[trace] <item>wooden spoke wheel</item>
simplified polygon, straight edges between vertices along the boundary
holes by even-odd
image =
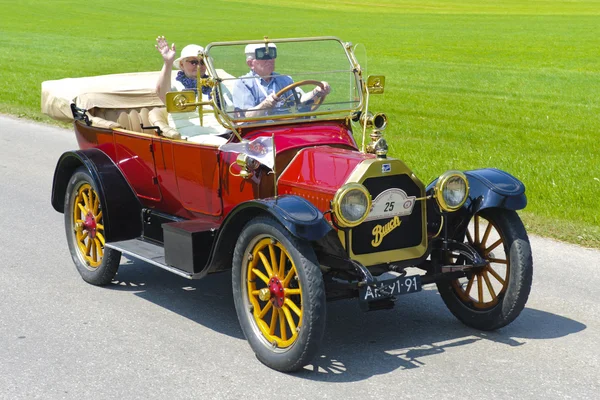
[[[485,330],[493,330],[506,325],[514,320],[524,308],[530,291],[532,279],[532,260],[530,244],[524,227],[516,212],[504,209],[485,209],[476,214],[469,223],[465,236],[465,242],[475,249],[486,262],[485,266],[471,270],[462,278],[450,281],[441,281],[436,284],[441,296],[451,312],[466,325]],[[459,265],[468,263],[463,256],[453,254],[449,263]]]
[[[97,285],[104,285],[110,283],[116,274],[121,256],[120,252],[105,247],[105,233],[104,218],[100,196],[95,188],[95,183],[86,168],[79,168],[72,176],[69,182],[65,198],[65,227],[71,256],[82,278],[88,282]]]
[[[500,297],[504,296],[510,275],[510,262],[504,249],[506,238],[502,237],[500,230],[494,223],[479,215],[475,215],[469,225],[466,235],[467,241],[487,262],[486,266],[473,271],[466,278],[462,278],[452,282],[455,291],[462,301],[476,309],[486,309],[496,305]],[[458,256],[454,255],[453,260],[458,260]]]
[[[102,223],[102,211],[100,207],[100,200],[98,195],[89,183],[83,183],[77,190],[76,196],[73,203],[73,215],[75,239],[78,247],[78,253],[85,265],[92,270],[100,266],[103,258],[105,241],[104,234],[104,226]]]
[[[234,253],[232,278],[234,299],[239,320],[243,331],[259,360],[269,367],[281,371],[292,371],[300,369],[313,358],[321,342],[325,323],[325,291],[321,272],[313,250],[310,244],[294,237],[276,221],[269,217],[257,217],[246,225],[239,238]]]

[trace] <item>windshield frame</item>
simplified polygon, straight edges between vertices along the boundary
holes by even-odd
[[[348,68],[347,72],[353,74],[356,91],[358,98],[354,106],[332,110],[320,110],[318,107],[315,111],[289,113],[285,114],[263,115],[248,117],[244,116],[237,117],[225,109],[215,108],[225,124],[234,127],[238,127],[288,124],[293,123],[319,120],[322,121],[347,119],[363,109],[365,105],[364,85],[361,68],[354,55],[352,43],[342,42],[339,38],[331,36],[323,36],[319,37],[270,39],[266,37],[262,40],[249,40],[214,42],[207,45],[205,49],[205,62],[209,78],[212,82],[212,89],[213,97],[218,96],[221,105],[226,104],[222,91],[217,89],[224,80],[240,79],[240,77],[220,77],[218,71],[223,71],[211,56],[211,49],[223,46],[274,43],[333,41],[338,42],[343,50],[348,61]]]

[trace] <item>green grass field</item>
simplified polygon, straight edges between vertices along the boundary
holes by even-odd
[[[522,215],[530,232],[592,247],[600,247],[600,0],[543,1],[353,0],[323,2],[319,0],[172,1],[168,3],[153,0],[103,1],[94,6],[74,1],[24,1],[1,1],[0,30],[0,112],[45,121],[39,110],[41,81],[61,78],[159,69],[162,61],[153,46],[155,37],[161,33],[181,47],[190,42],[201,44],[225,40],[331,35],[367,46],[369,73],[386,75],[386,93],[372,101],[373,110],[387,113],[390,121],[386,134],[393,156],[404,159],[426,183],[446,169],[502,168],[525,181],[529,203]]]

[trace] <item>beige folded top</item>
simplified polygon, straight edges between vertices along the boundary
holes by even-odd
[[[70,104],[74,102],[77,107],[88,110],[94,108],[111,108],[120,109],[164,106],[154,91],[160,71],[155,72],[142,72],[106,75],[91,77],[69,78],[42,82],[42,90],[41,109],[43,113],[56,120],[69,121],[73,120]],[[178,71],[174,70],[172,74],[172,81],[174,81]],[[222,71],[218,70],[220,77]]]

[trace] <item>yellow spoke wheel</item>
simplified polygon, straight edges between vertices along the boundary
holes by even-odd
[[[485,266],[467,270],[464,277],[453,280],[439,280],[437,284],[438,290],[448,309],[460,320],[468,326],[484,330],[498,329],[512,322],[522,311],[529,295],[532,281],[533,264],[530,245],[525,229],[517,213],[511,209],[489,208],[480,211],[473,216],[464,235],[464,242],[478,253],[486,262]],[[450,254],[442,262],[446,264],[464,265],[472,262],[459,254]]]
[[[89,268],[94,269],[101,265],[104,252],[105,239],[104,238],[104,226],[102,222],[102,212],[100,207],[98,195],[89,183],[85,183],[79,187],[73,205],[73,221],[75,222],[74,233],[79,252],[85,263]]]
[[[121,253],[111,248],[106,248],[106,216],[103,210],[101,197],[88,170],[80,166],[73,174],[68,183],[65,195],[64,211],[65,217],[65,226],[70,253],[80,275],[86,282],[96,285],[105,285],[110,283],[116,274],[119,265]]]
[[[265,340],[277,348],[286,348],[294,343],[302,326],[302,296],[296,266],[285,248],[273,238],[264,238],[256,243],[250,253],[247,271],[247,289],[248,299],[253,309],[253,317]]]
[[[323,279],[316,255],[309,242],[294,236],[275,219],[268,216],[259,216],[248,222],[242,231],[235,246],[232,267],[232,284],[235,307],[241,327],[249,343],[259,360],[274,370],[288,372],[300,369],[314,357],[320,344],[325,327],[325,291]]]

